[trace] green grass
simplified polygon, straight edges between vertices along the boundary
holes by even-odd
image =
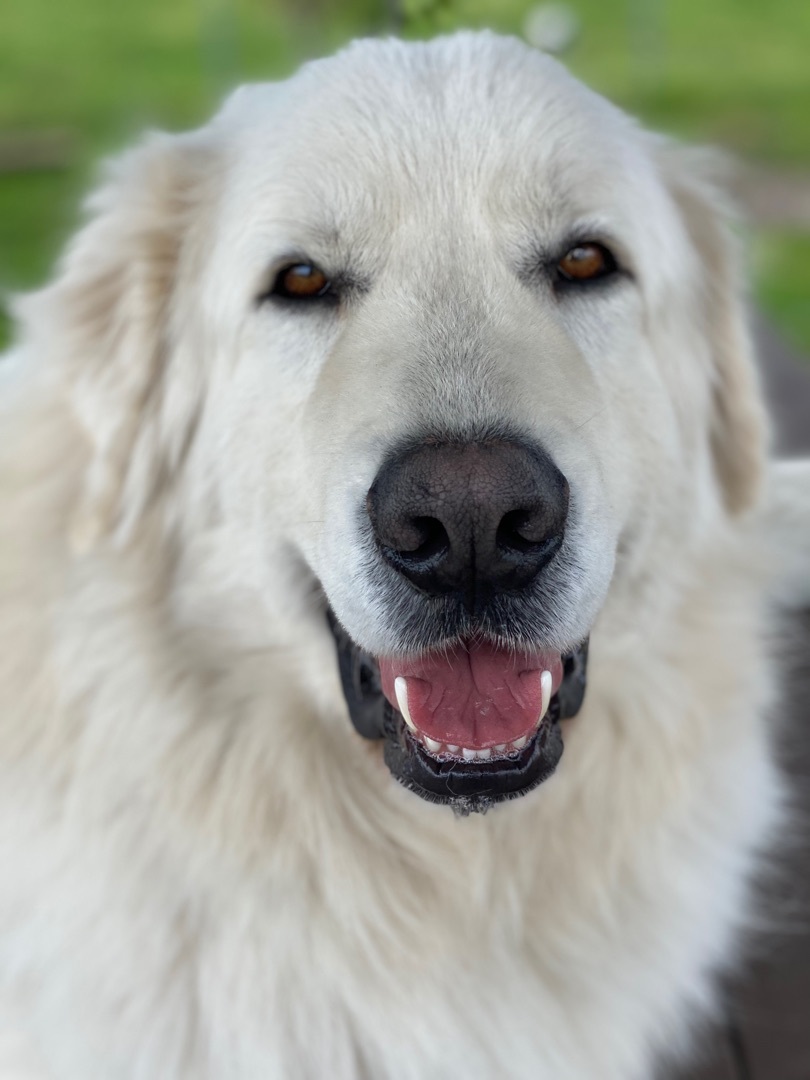
[[[760,301],[794,345],[810,355],[810,234],[796,234],[774,231],[760,234],[754,249],[756,277]]]
[[[54,257],[75,222],[81,193],[91,182],[97,158],[126,143],[144,126],[186,127],[204,120],[229,85],[244,79],[283,77],[308,55],[327,52],[354,35],[392,29],[391,5],[377,0],[144,0],[133,5],[117,0],[0,0],[0,133],[63,129],[72,134],[75,150],[65,169],[0,175],[0,287],[27,288],[44,280]],[[748,157],[783,167],[810,163],[810,3],[793,0],[569,0],[581,19],[581,35],[566,59],[579,76],[650,123],[690,139],[718,142]],[[810,353],[810,237],[773,232],[756,237],[759,299],[796,341]],[[528,5],[525,0],[403,0],[405,33],[420,36],[467,25],[489,25],[508,32],[519,31]],[[8,331],[0,319],[0,345]]]

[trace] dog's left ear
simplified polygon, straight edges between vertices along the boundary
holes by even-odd
[[[768,429],[745,302],[739,245],[729,225],[733,216],[721,182],[729,164],[720,154],[674,146],[668,143],[658,148],[662,175],[679,210],[698,258],[698,280],[694,282],[696,301],[709,347],[713,390],[711,442],[716,468],[728,511],[738,515],[753,506],[760,491],[766,457]]]
[[[71,531],[75,547],[85,550],[106,534],[114,534],[122,543],[182,462],[202,397],[203,374],[197,343],[189,340],[189,290],[177,289],[180,279],[193,280],[202,245],[199,206],[212,171],[208,149],[201,137],[155,134],[108,166],[106,181],[87,201],[88,221],[69,245],[53,284],[17,302],[16,313],[35,352],[56,370],[89,443],[90,457]]]

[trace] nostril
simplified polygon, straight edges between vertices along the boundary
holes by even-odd
[[[523,508],[509,511],[501,518],[495,536],[496,548],[501,560],[501,573],[503,582],[511,582],[513,587],[519,587],[526,584],[557,555],[563,539],[563,524],[550,515],[541,507]]]
[[[496,546],[502,550],[509,550],[524,554],[532,554],[546,549],[557,538],[553,535],[549,536],[548,522],[543,514],[531,509],[521,508],[506,512],[496,529]]]
[[[447,530],[437,518],[429,516],[415,516],[407,520],[407,524],[403,523],[395,542],[384,546],[389,558],[410,566],[418,566],[428,564],[447,555],[451,545]]]
[[[498,548],[516,550],[522,552],[527,552],[533,547],[534,541],[526,534],[529,521],[529,511],[522,509],[516,509],[505,514],[496,530],[496,544]]]

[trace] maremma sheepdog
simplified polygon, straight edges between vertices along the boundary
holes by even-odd
[[[758,869],[777,844],[787,805],[769,730],[775,702],[768,640],[775,597],[793,592],[809,566],[810,468],[767,461],[767,432],[737,275],[739,261],[707,159],[646,132],[535,49],[490,34],[464,33],[427,43],[363,41],[281,83],[240,88],[208,126],[186,135],[152,135],[113,164],[49,286],[17,302],[18,342],[0,365],[0,975],[9,1031],[28,1041],[33,1075],[74,1080],[648,1080],[663,1061],[686,1054],[695,1020],[712,1012],[714,978],[738,956]]]

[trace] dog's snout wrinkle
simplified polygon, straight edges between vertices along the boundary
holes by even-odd
[[[463,443],[429,441],[396,455],[383,466],[367,496],[367,508],[381,553],[391,566],[421,591],[432,596],[456,596],[473,615],[500,593],[526,588],[555,555],[562,542],[568,509],[568,482],[543,450],[507,440]]]

